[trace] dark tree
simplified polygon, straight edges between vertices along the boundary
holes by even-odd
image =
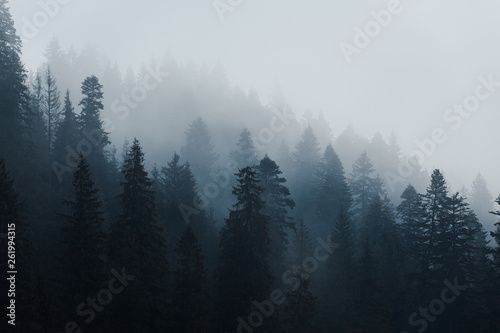
[[[69,208],[69,213],[58,213],[65,221],[61,230],[63,234],[63,242],[61,251],[58,258],[63,269],[63,275],[60,298],[63,308],[58,310],[62,312],[62,320],[74,312],[74,307],[89,296],[105,286],[107,280],[105,258],[105,236],[103,230],[103,226],[105,218],[99,191],[92,179],[90,167],[84,157],[80,154],[77,169],[74,173],[72,183],[74,190],[73,200],[65,200],[64,204]],[[93,322],[92,329],[96,329],[99,325]]]
[[[263,188],[262,198],[265,202],[263,213],[270,217],[269,225],[270,239],[271,239],[269,263],[273,270],[273,275],[278,276],[283,272],[285,256],[289,242],[287,233],[295,228],[293,220],[289,215],[289,211],[296,206],[286,185],[286,179],[282,177],[282,173],[277,164],[266,155],[260,162],[256,169],[260,184]]]
[[[292,288],[286,293],[285,318],[286,332],[295,333],[315,333],[320,332],[320,329],[313,324],[313,320],[318,311],[316,307],[316,297],[313,296],[309,288],[310,282],[307,276],[300,270],[294,274],[294,278],[297,282],[297,286]]]
[[[333,227],[332,234],[332,241],[336,245],[332,254],[328,257],[327,264],[327,272],[328,290],[325,301],[329,314],[327,320],[330,327],[335,327],[342,332],[351,332],[356,323],[355,306],[355,291],[357,287],[356,282],[357,271],[355,258],[354,237],[354,226],[352,221],[343,206],[341,206]]]
[[[240,137],[236,145],[238,147],[230,153],[230,157],[237,165],[237,167],[242,169],[247,166],[254,166],[258,162],[254,144],[252,139],[251,134],[247,128],[244,128],[240,135]]]
[[[0,156],[0,258],[2,258],[2,268],[5,277],[1,279],[0,286],[4,292],[1,303],[3,309],[7,309],[10,304],[10,298],[15,300],[16,313],[14,319],[5,315],[11,311],[5,310],[0,325],[2,332],[10,332],[13,327],[18,328],[20,332],[40,331],[42,327],[37,308],[41,302],[36,293],[35,283],[36,279],[32,256],[33,252],[33,246],[29,237],[30,229],[23,216],[24,205],[14,187],[14,182],[7,171],[4,159]],[[10,280],[6,279],[12,275],[5,273],[10,271],[18,271],[15,275],[15,287],[14,294],[11,294]]]
[[[295,194],[297,207],[296,212],[296,216],[303,216],[308,221],[312,221],[315,216],[311,207],[313,207],[313,193],[315,182],[315,172],[320,159],[320,147],[317,139],[311,127],[307,127],[304,131],[300,140],[296,147],[296,151],[293,153],[294,181],[292,188],[292,190]]]
[[[189,162],[193,173],[196,179],[202,187],[211,181],[210,174],[213,170],[214,165],[218,158],[218,156],[214,151],[214,147],[211,142],[211,138],[206,125],[200,117],[191,123],[189,128],[185,132],[187,143],[182,147],[181,154],[184,160]]]
[[[74,161],[72,156],[68,154],[68,149],[75,149],[81,137],[77,122],[77,117],[71,102],[69,90],[67,90],[65,95],[63,111],[63,117],[56,130],[55,141],[54,141],[52,168],[56,175],[62,188],[66,190],[70,184],[68,177],[66,174],[67,167],[68,160],[67,162],[68,155],[70,162],[76,163],[78,161]]]
[[[205,332],[209,331],[209,293],[207,272],[204,265],[204,258],[201,247],[191,225],[187,224],[179,241],[175,251],[177,255],[177,263],[174,273],[174,279],[172,291],[173,316],[175,323],[173,331],[190,333]]]
[[[238,186],[233,188],[233,194],[237,197],[237,202],[229,212],[229,217],[225,221],[220,233],[220,242],[222,250],[221,259],[221,265],[218,271],[217,278],[219,282],[219,297],[217,305],[217,331],[235,331],[238,325],[237,318],[241,316],[246,316],[255,309],[251,301],[267,299],[271,287],[272,279],[268,262],[270,241],[269,236],[269,217],[263,214],[264,204],[262,197],[263,189],[260,185],[255,169],[246,166],[236,174]]]
[[[353,166],[350,181],[351,191],[353,195],[355,212],[358,219],[363,217],[366,213],[371,202],[375,195],[380,195],[376,190],[375,178],[373,176],[375,170],[372,163],[366,152],[363,152]]]
[[[316,194],[315,192],[316,200],[317,213],[314,233],[318,235],[322,235],[330,233],[336,218],[340,212],[342,206],[346,212],[350,209],[352,198],[348,183],[345,177],[343,166],[338,156],[331,145],[327,145],[324,155],[319,164],[316,175],[317,179]]]
[[[57,87],[57,83],[51,71],[50,67],[47,67],[45,75],[45,81],[43,105],[44,112],[47,123],[47,136],[49,145],[49,149],[52,153],[53,144],[55,139],[55,133],[58,126],[61,120],[61,112],[60,93]]]
[[[110,260],[116,270],[123,269],[135,278],[126,288],[120,301],[110,305],[114,308],[112,322],[116,325],[114,329],[118,329],[124,332],[135,332],[140,331],[151,332],[164,329],[163,316],[163,310],[166,292],[162,286],[168,266],[166,255],[166,245],[162,230],[158,224],[155,201],[155,195],[151,188],[153,183],[144,168],[144,155],[138,139],[134,139],[133,143],[128,152],[122,168],[122,172],[124,180],[121,184],[122,193],[118,196],[122,212],[111,226]]]
[[[22,143],[22,128],[23,116],[22,111],[27,102],[26,72],[20,58],[21,54],[21,40],[17,34],[8,6],[7,0],[0,0],[0,92],[0,152],[8,163],[19,163],[20,144]]]

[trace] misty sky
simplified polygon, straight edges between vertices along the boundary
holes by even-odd
[[[414,141],[428,139],[435,128],[442,128],[447,138],[446,142],[437,144],[436,152],[425,158],[425,168],[441,168],[456,190],[463,185],[469,186],[477,173],[482,171],[494,196],[500,194],[500,180],[496,173],[500,159],[494,144],[500,123],[500,86],[479,104],[478,108],[460,123],[442,120],[446,110],[474,94],[481,76],[500,82],[500,44],[498,38],[500,31],[500,2],[489,0],[459,1],[404,0],[399,3],[399,14],[393,14],[391,20],[369,44],[347,62],[340,48],[342,42],[353,44],[356,26],[362,29],[373,19],[371,12],[386,9],[391,1],[345,1],[317,0],[308,2],[295,0],[253,1],[223,0],[219,2],[236,4],[232,12],[226,12],[222,21],[213,6],[213,1],[157,0],[132,1],[128,0],[61,0],[59,11],[35,36],[25,39],[23,59],[28,69],[35,69],[43,60],[43,50],[51,37],[56,35],[65,49],[73,44],[77,50],[90,41],[123,71],[130,67],[136,68],[153,56],[160,57],[168,49],[178,61],[185,62],[191,59],[197,63],[212,66],[218,61],[222,63],[231,82],[246,90],[255,87],[264,103],[278,83],[298,116],[308,109],[315,113],[321,110],[330,122],[336,137],[351,121],[358,132],[369,137],[379,130],[386,138],[394,129],[406,154],[418,148]],[[42,10],[38,0],[10,0],[11,11],[20,35],[26,37],[27,21]]]

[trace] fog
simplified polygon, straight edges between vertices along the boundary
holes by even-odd
[[[479,171],[485,176],[492,190],[500,188],[500,180],[495,176],[497,158],[493,152],[493,137],[499,116],[497,110],[500,94],[495,93],[455,130],[442,119],[445,111],[472,93],[478,83],[478,77],[491,75],[500,81],[497,60],[500,54],[500,46],[494,42],[500,28],[497,16],[500,4],[489,1],[470,2],[466,1],[401,1],[401,10],[359,54],[353,54],[349,64],[340,47],[342,42],[354,45],[355,29],[373,20],[371,12],[386,9],[389,1],[359,1],[351,4],[322,0],[307,4],[297,1],[235,1],[231,10],[215,9],[217,2],[145,1],[139,5],[134,1],[83,1],[73,0],[61,6],[56,15],[31,38],[24,38],[23,59],[29,69],[37,68],[44,59],[40,52],[54,35],[58,37],[63,47],[80,49],[89,42],[125,71],[128,67],[137,68],[152,57],[160,57],[169,49],[178,61],[193,60],[197,65],[221,63],[231,83],[247,91],[254,87],[264,103],[278,84],[298,117],[308,109],[315,113],[321,111],[329,122],[336,137],[350,121],[359,133],[370,138],[378,130],[387,138],[392,130],[399,138],[403,149],[407,154],[418,148],[414,141],[430,138],[433,128],[443,128],[448,139],[437,146],[435,153],[425,157],[424,166],[428,169],[441,168],[455,187],[468,186]],[[11,7],[17,30],[23,35],[32,36],[25,19],[33,21],[33,16],[43,9],[37,1],[12,1]]]
[[[187,1],[175,0],[0,0],[0,257],[9,257],[9,278],[0,283],[8,291],[8,320],[0,320],[0,331],[10,331],[17,319],[19,332],[165,332],[320,332],[397,332],[410,331],[491,332],[500,330],[500,224],[497,138],[500,121],[500,43],[500,2],[453,0],[300,1],[226,0]]]

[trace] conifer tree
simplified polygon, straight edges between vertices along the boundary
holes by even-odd
[[[220,233],[220,242],[222,250],[221,257],[221,265],[218,271],[217,278],[219,282],[219,297],[217,305],[217,331],[234,331],[238,326],[237,317],[251,313],[254,309],[253,300],[265,300],[269,295],[272,279],[268,262],[270,241],[269,236],[269,217],[263,214],[264,204],[262,197],[263,189],[260,185],[255,169],[246,166],[236,174],[238,186],[233,188],[233,195],[237,197],[237,202],[229,212],[229,217],[225,221]]]
[[[296,212],[297,216],[302,216],[308,221],[312,221],[315,216],[311,207],[313,207],[313,191],[315,187],[315,174],[317,166],[320,160],[320,147],[317,139],[313,132],[312,128],[309,125],[304,131],[293,155],[294,178],[295,180],[292,187],[292,190],[295,194],[297,207]]]
[[[26,104],[27,100],[26,72],[20,58],[21,54],[21,40],[17,34],[8,5],[7,0],[0,0],[0,74],[0,92],[0,152],[8,163],[16,164],[20,162],[19,152],[21,151],[20,146],[22,142],[22,128],[23,116],[22,111]]]
[[[295,333],[315,333],[320,332],[320,329],[313,324],[313,320],[318,311],[316,308],[316,297],[313,296],[310,290],[310,281],[306,275],[299,269],[294,275],[294,278],[297,282],[298,287],[292,287],[286,294],[285,318],[286,332]]]
[[[241,133],[238,141],[236,145],[238,147],[230,153],[230,158],[236,163],[238,168],[242,169],[247,166],[253,166],[258,163],[257,156],[251,135],[250,131],[246,128],[244,128]]]
[[[401,220],[400,228],[402,239],[406,253],[411,260],[409,267],[413,270],[418,270],[423,268],[424,262],[423,254],[425,253],[424,242],[425,242],[424,238],[426,234],[426,229],[425,212],[422,195],[418,193],[410,183],[401,195],[401,203],[398,205],[397,210],[398,215]]]
[[[121,184],[122,191],[119,197],[121,212],[111,226],[110,260],[116,269],[123,269],[135,278],[124,291],[120,302],[113,302],[112,306],[114,310],[112,322],[116,325],[115,330],[118,329],[124,332],[135,332],[139,331],[152,332],[165,329],[164,316],[165,294],[164,281],[168,267],[166,256],[166,245],[162,230],[158,224],[154,192],[152,190],[152,182],[144,168],[144,154],[138,140],[134,139],[122,167],[122,172],[124,180]]]
[[[79,140],[81,136],[78,127],[76,114],[74,113],[74,109],[71,102],[69,90],[67,90],[65,95],[62,115],[63,117],[56,131],[53,152],[53,159],[52,166],[53,170],[58,177],[62,187],[67,189],[66,185],[70,185],[69,177],[69,173],[63,172],[65,165],[67,162],[68,153],[67,146],[71,149],[76,149]]]
[[[353,223],[344,207],[340,205],[340,209],[332,229],[332,242],[336,244],[334,252],[330,255],[327,261],[327,269],[328,292],[326,296],[326,302],[328,309],[328,317],[329,327],[336,327],[339,331],[348,332],[353,329],[356,320],[355,311],[355,307],[356,274],[357,270],[355,258]]]
[[[305,258],[311,255],[312,251],[312,243],[309,230],[305,224],[303,218],[300,218],[296,228],[295,235],[292,244],[291,252],[292,252],[293,261],[296,266],[301,266]]]
[[[260,162],[256,169],[260,183],[264,190],[262,194],[262,198],[265,202],[263,213],[270,217],[269,228],[271,242],[269,263],[273,270],[274,275],[277,276],[284,270],[284,261],[288,243],[288,231],[295,229],[293,220],[289,215],[289,210],[293,209],[295,205],[289,190],[285,185],[286,179],[282,177],[282,173],[277,164],[266,155]]]
[[[214,151],[214,147],[211,142],[211,138],[206,125],[200,116],[199,118],[191,123],[185,133],[186,137],[186,144],[182,147],[181,154],[184,160],[189,162],[192,171],[196,179],[201,186],[203,186],[211,181],[209,176],[219,156]]]
[[[356,161],[351,174],[350,181],[351,191],[353,195],[354,207],[358,219],[362,218],[366,213],[369,206],[375,194],[375,183],[373,175],[375,170],[371,161],[366,152],[363,152]]]
[[[47,67],[45,75],[44,100],[44,110],[45,118],[47,122],[47,135],[49,146],[49,151],[52,152],[53,145],[55,138],[55,133],[58,126],[61,120],[61,112],[60,93],[57,87],[57,83],[51,71],[50,67]]]
[[[88,296],[105,286],[106,281],[105,246],[105,236],[103,231],[104,217],[103,203],[100,198],[99,190],[92,179],[90,167],[84,157],[80,153],[77,169],[74,173],[72,183],[74,190],[73,200],[65,200],[64,204],[69,208],[69,213],[58,213],[65,221],[61,230],[63,234],[63,240],[62,249],[58,258],[64,271],[60,298],[63,300],[62,318],[71,315],[72,309]],[[93,328],[99,326],[94,323]]]
[[[185,228],[179,241],[176,249],[177,259],[177,264],[174,274],[172,302],[174,308],[173,315],[175,323],[173,331],[190,333],[205,332],[209,331],[209,293],[207,272],[204,265],[204,257],[202,253],[202,249],[192,227],[188,224]]]
[[[15,294],[7,297],[10,292],[12,281],[7,279],[10,275],[5,276],[0,282],[0,286],[5,293],[2,297],[1,304],[4,310],[11,306],[10,300],[14,298],[16,309],[14,318],[6,316],[11,310],[4,311],[0,325],[1,332],[10,332],[14,326],[23,332],[40,331],[40,319],[36,310],[40,301],[36,294],[35,284],[35,271],[33,261],[33,246],[29,234],[30,229],[23,217],[24,205],[14,187],[14,182],[9,175],[4,159],[0,155],[0,258],[2,258],[2,268],[4,272],[17,271],[15,275]]]
[[[439,246],[440,243],[439,238],[442,242],[446,234],[447,223],[446,219],[448,215],[449,205],[448,191],[445,179],[440,171],[436,168],[431,177],[431,182],[424,197],[424,203],[426,210],[426,227],[425,244],[424,242],[425,249],[424,253],[425,257],[425,263],[424,270],[427,271],[428,269],[435,270],[441,266],[436,266],[437,263],[441,254]]]
[[[328,145],[322,158],[316,174],[317,178],[316,201],[317,212],[315,232],[319,235],[329,234],[333,226],[336,218],[340,212],[340,207],[343,207],[345,211],[349,211],[352,200],[350,189],[344,174],[343,166],[338,156],[331,145]]]

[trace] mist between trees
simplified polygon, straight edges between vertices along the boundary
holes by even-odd
[[[63,50],[55,37],[46,48],[46,60],[36,72],[26,72],[20,58],[21,43],[15,32],[6,1],[0,0],[0,229],[0,235],[7,234],[8,225],[16,224],[16,265],[20,267],[16,283],[16,331],[23,332],[199,332],[476,332],[497,332],[500,328],[500,262],[498,214],[484,177],[479,174],[472,184],[458,192],[446,181],[446,169],[425,170],[422,164],[403,180],[388,186],[384,174],[398,174],[398,166],[407,161],[393,132],[388,138],[377,132],[370,140],[358,134],[351,125],[335,137],[323,115],[308,112],[299,120],[278,88],[264,106],[255,91],[246,92],[230,85],[220,64],[211,68],[179,63],[170,55],[144,65],[138,74],[129,69],[123,77],[118,67],[102,62],[91,48]],[[116,283],[110,283],[109,271],[114,267],[126,267],[126,282],[112,272]],[[0,237],[0,258],[7,258],[6,237]],[[2,319],[1,332],[10,332],[14,327]],[[7,279],[0,281],[0,290],[8,290]],[[88,311],[83,319],[78,310]]]

